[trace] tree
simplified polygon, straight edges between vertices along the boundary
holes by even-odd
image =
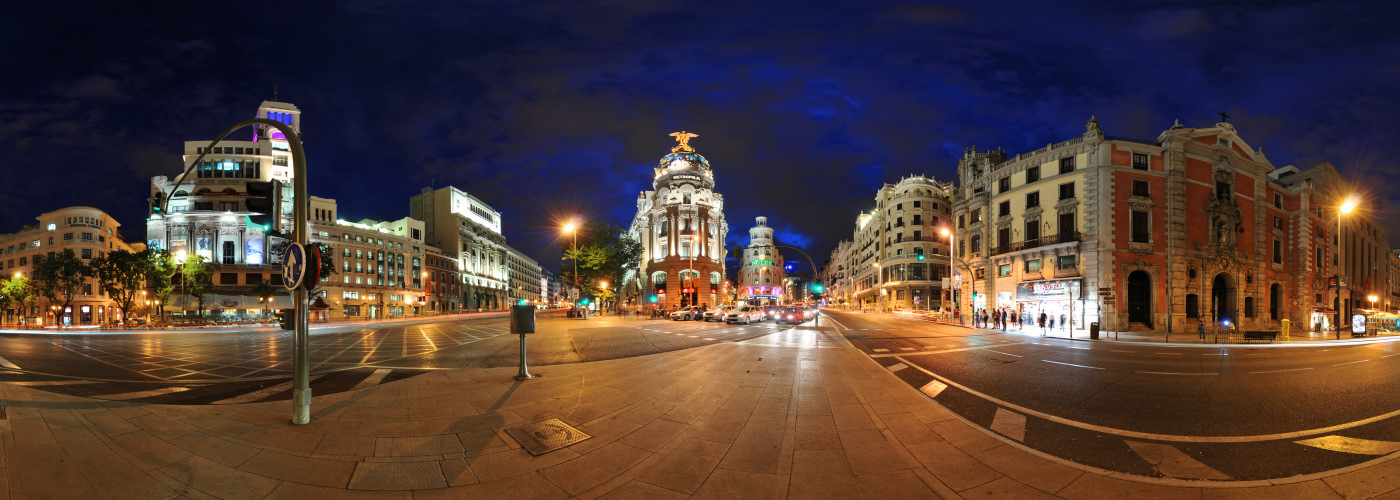
[[[180,269],[184,292],[196,298],[198,302],[197,314],[199,319],[203,320],[203,311],[204,299],[213,289],[213,275],[220,267],[216,264],[207,260],[203,256],[195,254],[187,257]]]
[[[37,295],[37,292],[31,279],[22,275],[18,275],[4,282],[3,287],[3,295],[20,307],[20,318],[26,317],[32,309],[33,302]]]
[[[49,299],[51,304],[59,303],[61,298],[62,305],[55,313],[55,321],[70,308],[73,297],[81,292],[86,278],[91,275],[91,268],[70,249],[66,249],[53,256],[39,255],[34,256],[34,282],[40,294]]]
[[[253,286],[252,291],[259,298],[263,305],[263,319],[266,320],[267,316],[267,309],[270,303],[271,298],[283,289],[281,287],[275,286],[269,281],[264,280],[259,282]]]
[[[129,319],[137,296],[144,288],[151,266],[147,258],[139,253],[134,254],[126,250],[116,250],[92,260],[90,264],[93,272],[97,277],[100,285],[121,309],[124,319]]]
[[[11,314],[11,307],[13,300],[6,291],[6,287],[8,283],[8,280],[0,280],[0,311],[3,311],[3,318],[0,322],[7,322],[9,317]]]
[[[156,302],[157,318],[164,318],[164,307],[168,304],[174,287],[173,278],[179,268],[172,253],[167,250],[154,250],[148,249],[138,253],[146,261],[147,269],[147,274],[152,291],[153,298]]]
[[[611,298],[611,291],[604,291],[599,286],[601,282],[607,282],[610,287],[620,287],[630,271],[634,272],[640,264],[641,252],[641,245],[620,228],[603,222],[591,221],[584,227],[579,229],[578,246],[574,247],[573,238],[560,240],[564,253],[564,260],[578,262],[578,277],[574,279],[579,282],[585,293],[590,293],[602,299]],[[572,272],[572,266],[563,268],[564,273]]]

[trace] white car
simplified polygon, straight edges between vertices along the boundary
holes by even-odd
[[[714,321],[724,321],[726,314],[733,310],[733,306],[723,306],[721,307],[713,308],[705,312],[703,316],[703,321],[707,322]]]
[[[762,308],[746,306],[742,306],[728,312],[724,317],[724,321],[729,324],[734,324],[739,323],[748,324],[755,321],[762,322],[766,316],[765,312]]]
[[[697,306],[689,306],[670,313],[670,319],[680,321],[687,321],[699,319],[703,318],[703,311]]]

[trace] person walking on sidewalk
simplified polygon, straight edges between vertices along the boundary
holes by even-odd
[[[1047,316],[1045,312],[1041,312],[1038,318],[1038,325],[1042,331],[1042,336],[1046,334],[1045,330]]]
[[[1064,330],[1068,330],[1068,324],[1067,320],[1066,315],[1062,313],[1060,316],[1060,321],[1061,329]]]
[[[1206,323],[1205,318],[1202,314],[1201,316],[1198,316],[1198,329],[1199,337],[1200,341],[1204,341],[1206,337],[1206,331],[1205,327]]]
[[[1002,332],[1007,330],[1007,323],[1009,319],[1009,314],[1007,310],[1003,309],[1001,313]]]

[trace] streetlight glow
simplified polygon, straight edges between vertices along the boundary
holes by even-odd
[[[1341,213],[1348,214],[1355,210],[1359,203],[1354,196],[1349,196],[1343,203],[1340,208]]]

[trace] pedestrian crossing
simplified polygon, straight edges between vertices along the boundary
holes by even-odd
[[[290,400],[293,389],[293,382],[290,377],[279,377],[262,380],[184,384],[72,379],[61,379],[46,375],[12,372],[13,376],[0,382],[50,392],[99,400],[135,403],[189,405],[228,405]],[[366,367],[314,375],[309,379],[313,394],[324,395],[350,391],[370,390],[380,385],[433,371],[428,369]]]

